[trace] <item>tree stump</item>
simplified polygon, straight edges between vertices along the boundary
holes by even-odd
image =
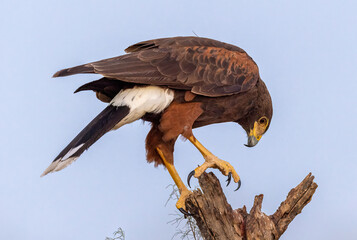
[[[186,202],[186,207],[193,216],[196,221],[202,236],[206,240],[255,240],[259,239],[270,240],[277,240],[284,233],[290,223],[302,210],[310,201],[318,185],[313,181],[314,177],[309,173],[301,183],[290,191],[285,201],[282,202],[280,206],[274,214],[269,216],[261,212],[263,198],[262,194],[255,197],[254,204],[248,215],[245,206],[234,211],[231,206],[227,201],[222,189],[219,181],[212,172],[200,176],[199,181],[202,191],[199,189],[194,191],[190,198]]]

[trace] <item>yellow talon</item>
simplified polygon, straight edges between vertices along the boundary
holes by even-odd
[[[183,214],[188,215],[189,215],[186,210],[186,199],[190,197],[189,196],[193,193],[190,191],[185,187],[185,189],[182,189],[180,196],[176,204],[177,209],[179,209],[181,211],[180,209],[182,209],[186,212]]]
[[[194,176],[197,178],[202,175],[205,170],[209,168],[215,168],[219,170],[220,170],[223,175],[228,176],[231,172],[234,182],[238,183],[240,179],[239,175],[237,173],[231,164],[225,161],[220,159],[213,155],[208,158],[205,158],[206,161],[200,166],[198,167],[194,170],[195,172]]]
[[[205,160],[205,161],[202,165],[198,167],[193,171],[190,174],[188,178],[188,183],[190,186],[189,182],[192,175],[196,177],[197,178],[202,175],[205,170],[209,168],[215,168],[220,170],[223,175],[228,176],[228,185],[230,181],[230,178],[233,177],[235,183],[238,183],[238,187],[237,190],[239,189],[240,185],[240,178],[239,176],[231,164],[225,161],[220,159],[214,155],[208,150],[193,136],[192,136],[188,138],[193,145],[200,151],[203,156]]]

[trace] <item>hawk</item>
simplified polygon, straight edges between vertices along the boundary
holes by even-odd
[[[230,163],[220,159],[207,150],[193,135],[192,129],[216,123],[231,122],[237,123],[247,132],[248,140],[246,146],[251,147],[255,146],[269,127],[273,113],[271,97],[265,84],[260,78],[258,67],[251,57],[243,50],[236,46],[207,38],[195,37],[173,37],[140,42],[129,47],[125,50],[127,54],[61,70],[55,73],[52,77],[62,77],[77,74],[101,74],[102,78],[79,87],[75,92],[90,90],[95,92],[98,99],[109,104],[106,108],[87,125],[59,154],[42,175],[61,170],[73,162],[88,148],[108,131],[117,129],[124,125],[140,119],[151,122],[151,129],[146,138],[146,156],[148,162],[152,162],[157,166],[163,164],[171,175],[180,192],[180,197],[175,206],[183,213],[187,214],[185,201],[191,193],[183,183],[174,166],[173,154],[175,142],[180,135],[189,140],[202,154],[205,162],[190,173],[188,179],[188,186],[192,176],[197,178],[208,168],[218,168],[228,179],[228,185],[232,178],[240,187],[240,177]]]

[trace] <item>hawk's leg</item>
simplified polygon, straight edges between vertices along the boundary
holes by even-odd
[[[188,184],[190,187],[190,178],[193,176],[197,178],[202,175],[204,171],[208,168],[215,168],[220,170],[223,175],[228,176],[227,183],[227,187],[231,180],[231,177],[233,177],[234,182],[238,183],[238,188],[235,190],[238,190],[241,184],[241,181],[239,176],[231,164],[225,161],[220,159],[214,155],[208,150],[192,135],[187,139],[201,152],[205,160],[205,161],[202,165],[198,167],[189,174],[188,179]]]
[[[169,163],[166,159],[162,151],[158,148],[156,148],[156,150],[160,156],[165,166],[169,172],[179,190],[180,194],[180,196],[176,204],[177,209],[181,212],[186,215],[190,215],[186,210],[185,204],[186,200],[192,192],[187,189],[187,188],[182,181],[175,168],[173,164]]]

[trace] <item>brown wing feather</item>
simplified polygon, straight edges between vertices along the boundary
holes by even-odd
[[[244,50],[234,45],[229,44],[215,40],[207,38],[195,37],[174,37],[172,38],[163,38],[145,41],[134,44],[125,49],[127,53],[140,51],[145,49],[162,48],[169,48],[181,46],[182,47],[197,46],[216,47],[220,48],[224,48],[231,51],[235,51],[245,53]]]
[[[128,82],[144,84],[167,86],[172,88],[190,90],[195,94],[207,96],[223,96],[246,91],[256,84],[259,77],[258,67],[252,59],[240,48],[232,45],[209,39],[194,37],[179,37],[175,38],[170,38],[151,40],[135,44],[125,49],[128,54],[121,56],[103,60],[60,71],[69,75],[68,73],[81,73],[71,69],[83,69],[83,73],[89,72],[93,72],[101,74],[106,77]]]
[[[74,67],[61,70],[57,72],[53,75],[54,79],[56,77],[61,77],[68,76],[81,73],[95,73],[93,66],[92,66],[88,64],[83,64],[85,65],[82,65]]]

